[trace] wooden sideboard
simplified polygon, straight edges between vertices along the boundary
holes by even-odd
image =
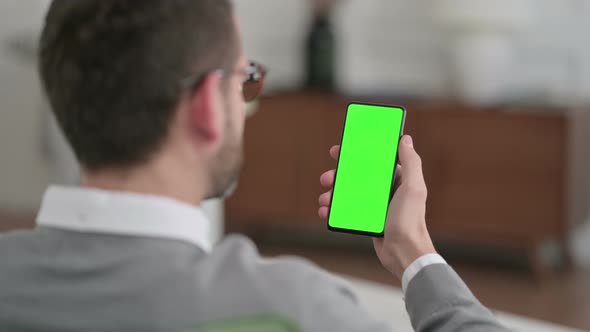
[[[540,258],[540,245],[547,239],[557,239],[567,257],[567,243],[568,219],[566,214],[567,178],[567,151],[568,111],[501,107],[480,109],[454,103],[426,101],[404,103],[408,110],[406,132],[413,136],[416,148],[423,158],[424,171],[429,191],[427,220],[433,239],[527,251],[532,267],[538,272],[544,268]],[[227,203],[226,212],[229,229],[245,229],[249,227],[282,226],[295,227],[312,232],[325,230],[325,224],[317,217],[318,197],[322,190],[318,180],[321,173],[336,166],[326,153],[332,145],[339,143],[348,100],[337,96],[313,93],[290,93],[261,98],[258,113],[247,121],[245,139],[245,163],[238,189]]]

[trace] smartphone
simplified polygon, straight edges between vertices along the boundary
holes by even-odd
[[[347,109],[333,191],[332,199],[328,217],[328,229],[332,231],[349,233],[379,237],[383,236],[389,204],[393,195],[393,187],[397,162],[398,148],[403,132],[407,110],[399,106],[390,106],[361,103],[350,103]]]

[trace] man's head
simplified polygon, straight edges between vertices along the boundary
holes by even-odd
[[[215,197],[223,193],[237,177],[242,157],[242,140],[245,115],[245,104],[241,91],[248,64],[243,55],[236,23],[229,0],[54,0],[47,16],[40,47],[40,72],[47,95],[57,119],[85,172],[90,174],[107,170],[131,170],[148,164],[162,154],[174,155],[175,161],[187,168],[196,167],[206,174],[206,196]]]

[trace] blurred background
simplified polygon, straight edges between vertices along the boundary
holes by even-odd
[[[429,188],[428,224],[437,246],[485,304],[509,315],[590,331],[590,147],[590,46],[584,37],[590,29],[590,0],[235,0],[248,56],[271,69],[264,97],[251,105],[245,140],[246,161],[238,190],[227,202],[207,202],[206,208],[216,225],[213,236],[219,239],[224,232],[241,232],[253,237],[265,255],[301,254],[333,272],[398,288],[373,255],[370,239],[328,233],[316,214],[320,174],[336,165],[328,156],[329,147],[339,143],[347,102],[362,101],[404,105],[409,112],[405,132],[412,134],[424,162],[425,177]],[[77,184],[79,174],[73,156],[56,127],[40,91],[35,66],[36,41],[49,0],[1,0],[0,13],[0,230],[31,227],[44,190],[49,183]],[[522,330],[558,330],[557,325],[523,325]]]

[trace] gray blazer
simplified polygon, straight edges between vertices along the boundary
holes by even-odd
[[[238,236],[230,236],[208,254],[191,244],[176,240],[114,235],[81,233],[44,227],[31,230],[0,235],[0,331],[186,331],[206,322],[270,313],[280,315],[295,322],[304,331],[326,332],[331,331],[390,331],[390,326],[376,320],[362,307],[344,282],[304,260],[291,257],[269,260],[260,257],[255,247],[248,239]],[[448,265],[432,265],[421,271],[410,284],[406,296],[407,306],[414,328],[419,331],[506,331],[487,309],[483,307]]]

